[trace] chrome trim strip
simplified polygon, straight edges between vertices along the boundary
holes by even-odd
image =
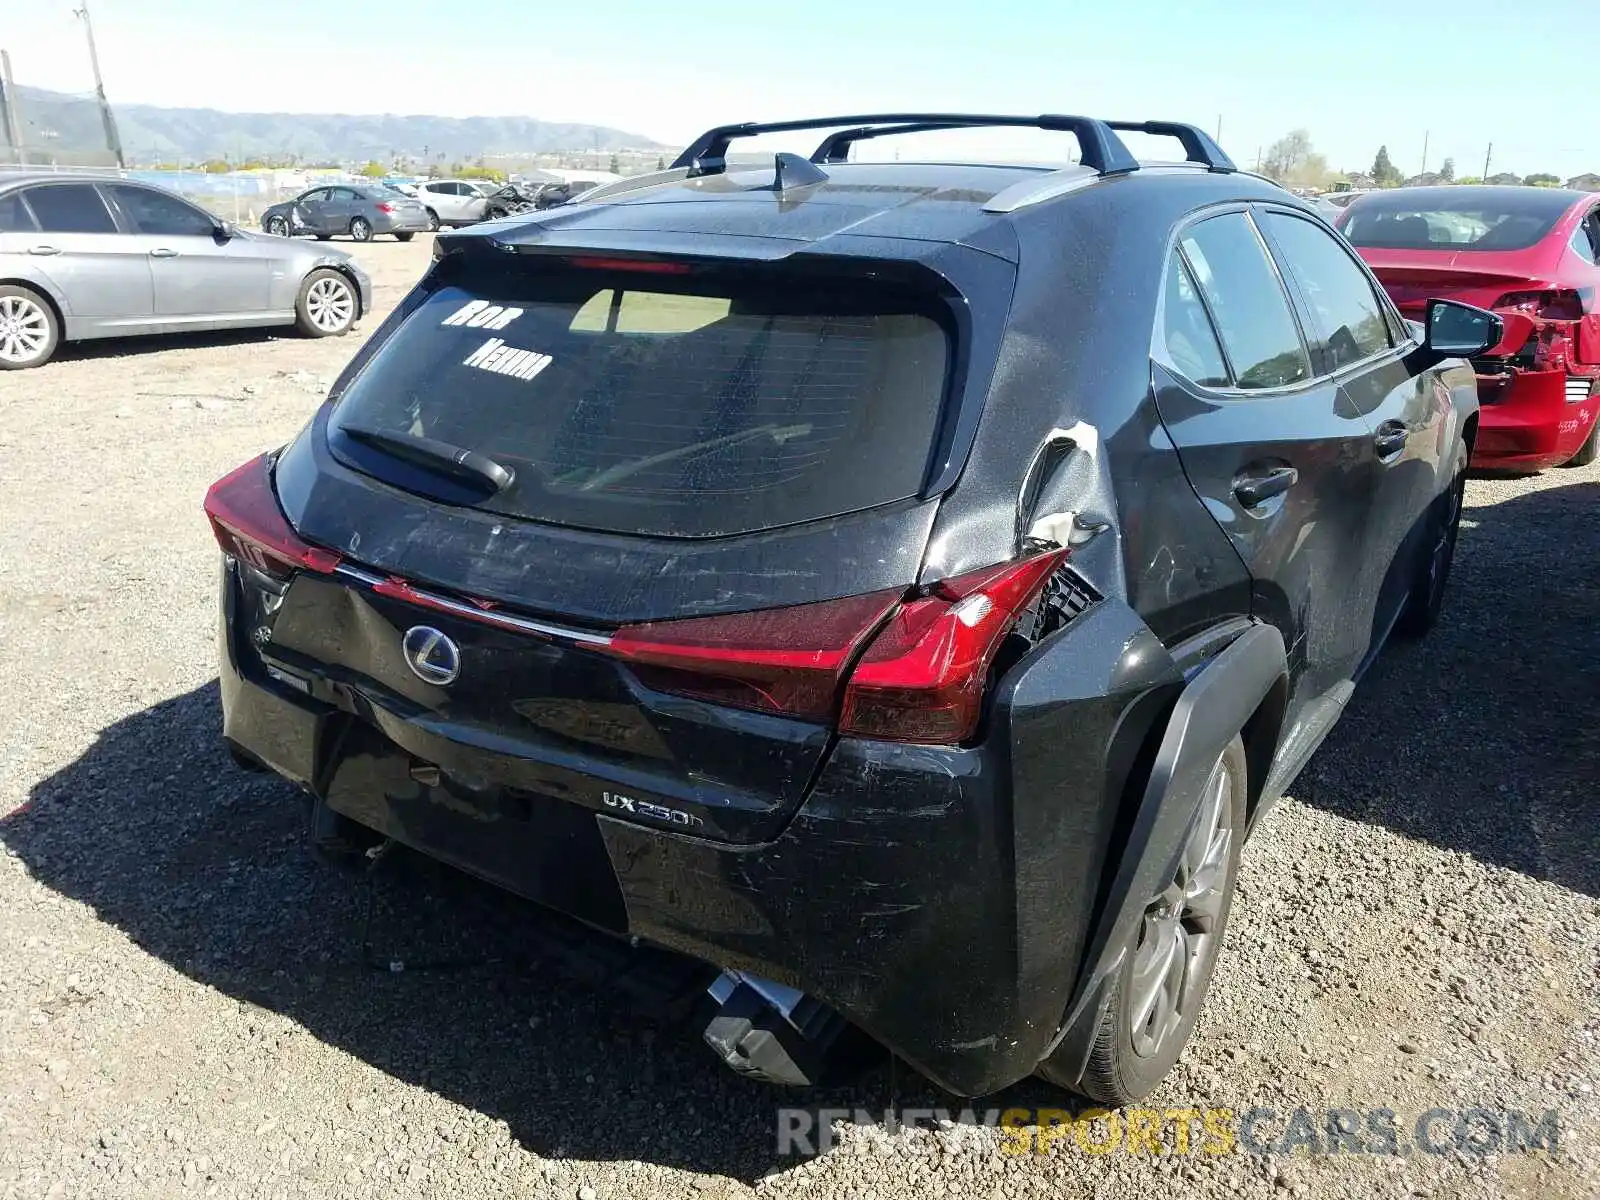
[[[982,212],[997,214],[1010,213],[1021,208],[1063,195],[1098,181],[1103,176],[1089,168],[1075,165],[1034,178],[1025,179],[1000,191],[982,205]]]
[[[487,610],[407,583],[408,587],[431,606],[477,622],[503,628],[590,646],[603,647],[610,645],[610,636],[551,624],[492,610]],[[385,577],[341,563],[333,573],[372,589],[388,581]]]
[[[996,214],[1008,213],[1064,195],[1104,179],[1118,177],[1104,175],[1076,164],[1037,177],[1022,180],[1000,191],[983,204],[981,211]],[[1210,170],[1204,164],[1187,162],[1141,162],[1138,175],[1204,173]],[[1239,171],[1229,173],[1247,175],[1251,173]]]

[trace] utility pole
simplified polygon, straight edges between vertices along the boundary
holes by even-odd
[[[3,133],[7,144],[16,155],[16,160],[20,165],[24,160],[15,88],[12,79],[9,55],[5,50],[0,50],[0,129]]]
[[[1422,158],[1420,174],[1426,174],[1430,132],[1432,131],[1425,131],[1422,153]]]
[[[72,11],[84,22],[92,69],[95,81],[97,97],[101,112],[108,148],[114,156],[120,169],[126,166],[123,150],[113,114],[107,98],[102,79],[87,1],[80,0],[80,6]]]
[[[1223,119],[1221,114],[1219,114],[1217,120],[1215,140],[1220,144],[1221,139]]]
[[[1492,141],[1487,147],[1482,178],[1485,183],[1488,183],[1490,166],[1492,155]]]

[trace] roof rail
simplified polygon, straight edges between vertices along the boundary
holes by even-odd
[[[814,129],[838,129],[820,143],[809,159],[814,163],[845,162],[851,143],[871,138],[959,128],[1009,127],[1071,132],[1079,140],[1081,164],[1101,175],[1122,174],[1137,170],[1139,164],[1115,131],[1124,130],[1178,138],[1189,160],[1216,172],[1234,172],[1234,163],[1207,134],[1194,125],[1162,121],[1128,122],[1060,114],[1029,116],[947,113],[890,113],[817,118],[780,122],[726,125],[707,130],[677,157],[672,167],[687,170],[690,177],[725,172],[728,148],[733,140],[765,134]]]
[[[793,121],[719,126],[705,132],[678,156],[672,166],[688,169],[691,176],[724,173],[728,148],[732,140],[772,133],[851,126],[900,126],[884,130],[844,131],[855,136],[829,139],[818,150],[839,151],[863,136],[954,128],[1009,127],[1033,128],[1074,133],[1080,144],[1080,162],[1102,174],[1121,174],[1139,169],[1137,161],[1105,122],[1089,117],[1055,114],[1033,116],[939,113],[892,113],[803,119]],[[812,161],[829,161],[813,154]]]
[[[1212,172],[1229,173],[1238,170],[1231,159],[1207,133],[1192,124],[1162,121],[1129,122],[1125,121],[1105,121],[1106,126],[1114,130],[1137,132],[1158,136],[1169,136],[1177,139],[1183,147],[1188,161],[1204,165]]]

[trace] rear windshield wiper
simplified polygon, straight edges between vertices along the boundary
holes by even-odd
[[[389,432],[340,424],[339,429],[344,435],[424,468],[440,472],[467,483],[488,487],[491,493],[497,493],[510,486],[515,476],[512,470],[479,452],[421,436]]]

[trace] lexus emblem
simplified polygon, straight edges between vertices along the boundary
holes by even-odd
[[[435,628],[427,626],[416,626],[407,630],[403,638],[402,647],[407,666],[417,677],[430,684],[441,686],[450,684],[458,678],[460,667],[460,651],[458,645],[447,635]]]

